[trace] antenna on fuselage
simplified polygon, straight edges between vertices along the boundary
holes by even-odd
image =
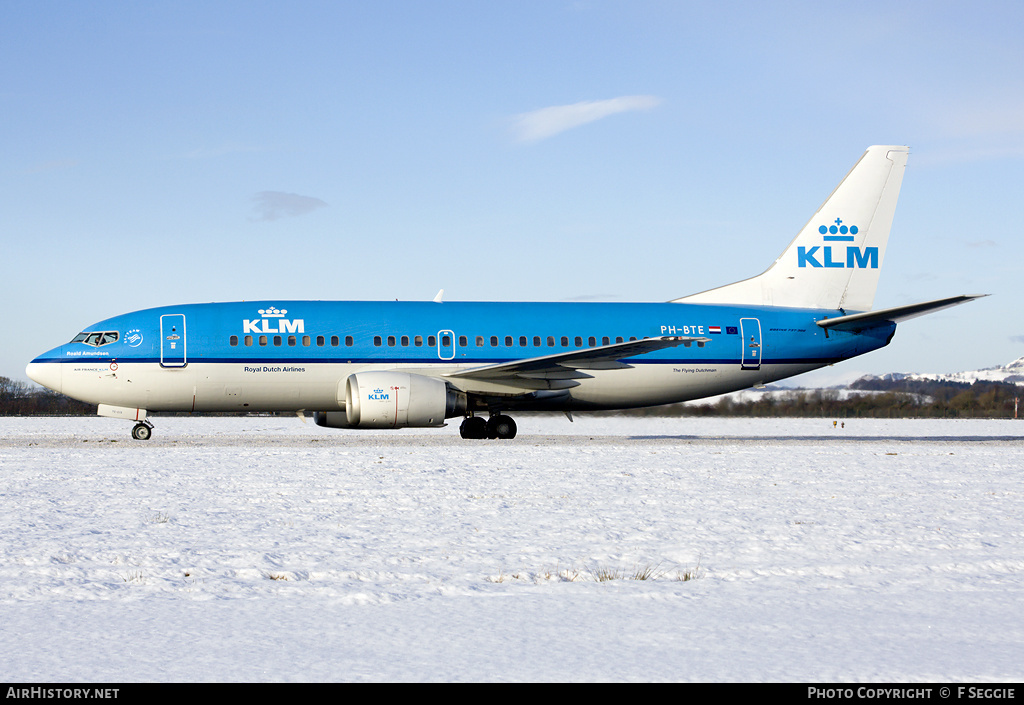
[[[443,288],[438,291],[438,292],[434,298],[433,297],[433,302],[438,303],[443,303],[444,288],[443,290]]]

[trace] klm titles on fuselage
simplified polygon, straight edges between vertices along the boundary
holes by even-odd
[[[284,318],[288,310],[280,310],[273,306],[267,309],[257,310],[263,318],[250,320],[243,318],[243,334],[271,334],[294,333],[304,333],[304,319],[289,320]]]
[[[802,268],[809,266],[816,268],[878,268],[878,247],[860,248],[854,245],[845,245],[845,257],[842,253],[843,246],[826,244],[809,247],[801,246],[797,247],[798,266]],[[825,242],[853,242],[860,229],[855,225],[847,226],[838,217],[832,226],[820,225],[819,230]],[[838,259],[833,258],[837,255]]]

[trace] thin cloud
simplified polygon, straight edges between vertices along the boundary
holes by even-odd
[[[299,216],[329,205],[321,199],[297,194],[273,191],[261,191],[254,196],[255,208],[258,214],[255,220],[264,221],[273,221],[283,218]]]
[[[992,89],[995,95],[986,94],[983,100],[964,101],[958,109],[940,111],[936,117],[941,120],[947,131],[955,136],[975,138],[986,136],[1003,136],[1019,134],[1024,130],[1024,100],[1019,96],[1017,87],[1007,89],[1000,87]]]
[[[647,95],[625,96],[604,100],[586,101],[568,105],[548,107],[518,115],[513,118],[512,131],[518,141],[524,143],[536,142],[553,136],[565,131],[618,113],[652,109],[662,102],[659,97]]]
[[[232,143],[228,143],[215,147],[206,147],[193,149],[183,155],[185,159],[192,160],[210,159],[235,154],[253,153],[263,151],[263,149],[246,145]]]
[[[57,171],[75,168],[80,162],[76,159],[64,159],[62,160],[55,160],[39,163],[21,173],[26,174],[39,174],[53,171]]]

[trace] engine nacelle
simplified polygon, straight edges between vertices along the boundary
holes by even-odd
[[[314,413],[314,421],[316,425],[328,428],[352,428],[348,423],[345,411],[322,412],[318,411]]]
[[[448,387],[444,381],[426,376],[392,371],[360,372],[349,376],[345,383],[345,412],[317,412],[314,419],[318,425],[337,428],[390,428],[443,426],[446,418],[464,415],[467,403],[465,393]]]

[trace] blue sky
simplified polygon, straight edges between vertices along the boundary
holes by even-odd
[[[823,372],[815,380],[894,371],[952,371],[1004,364],[1024,354],[1024,240],[1018,232],[1024,215],[1024,5],[1018,2],[521,2],[59,2],[7,0],[0,11],[0,242],[5,265],[0,287],[10,313],[0,349],[0,374],[22,380],[29,359],[107,316],[153,305],[240,299],[430,299],[442,287],[448,300],[663,301],[754,275],[769,266],[869,144],[908,144],[911,153],[875,306],[886,307],[962,293],[993,293],[992,297],[903,324],[890,347]]]

